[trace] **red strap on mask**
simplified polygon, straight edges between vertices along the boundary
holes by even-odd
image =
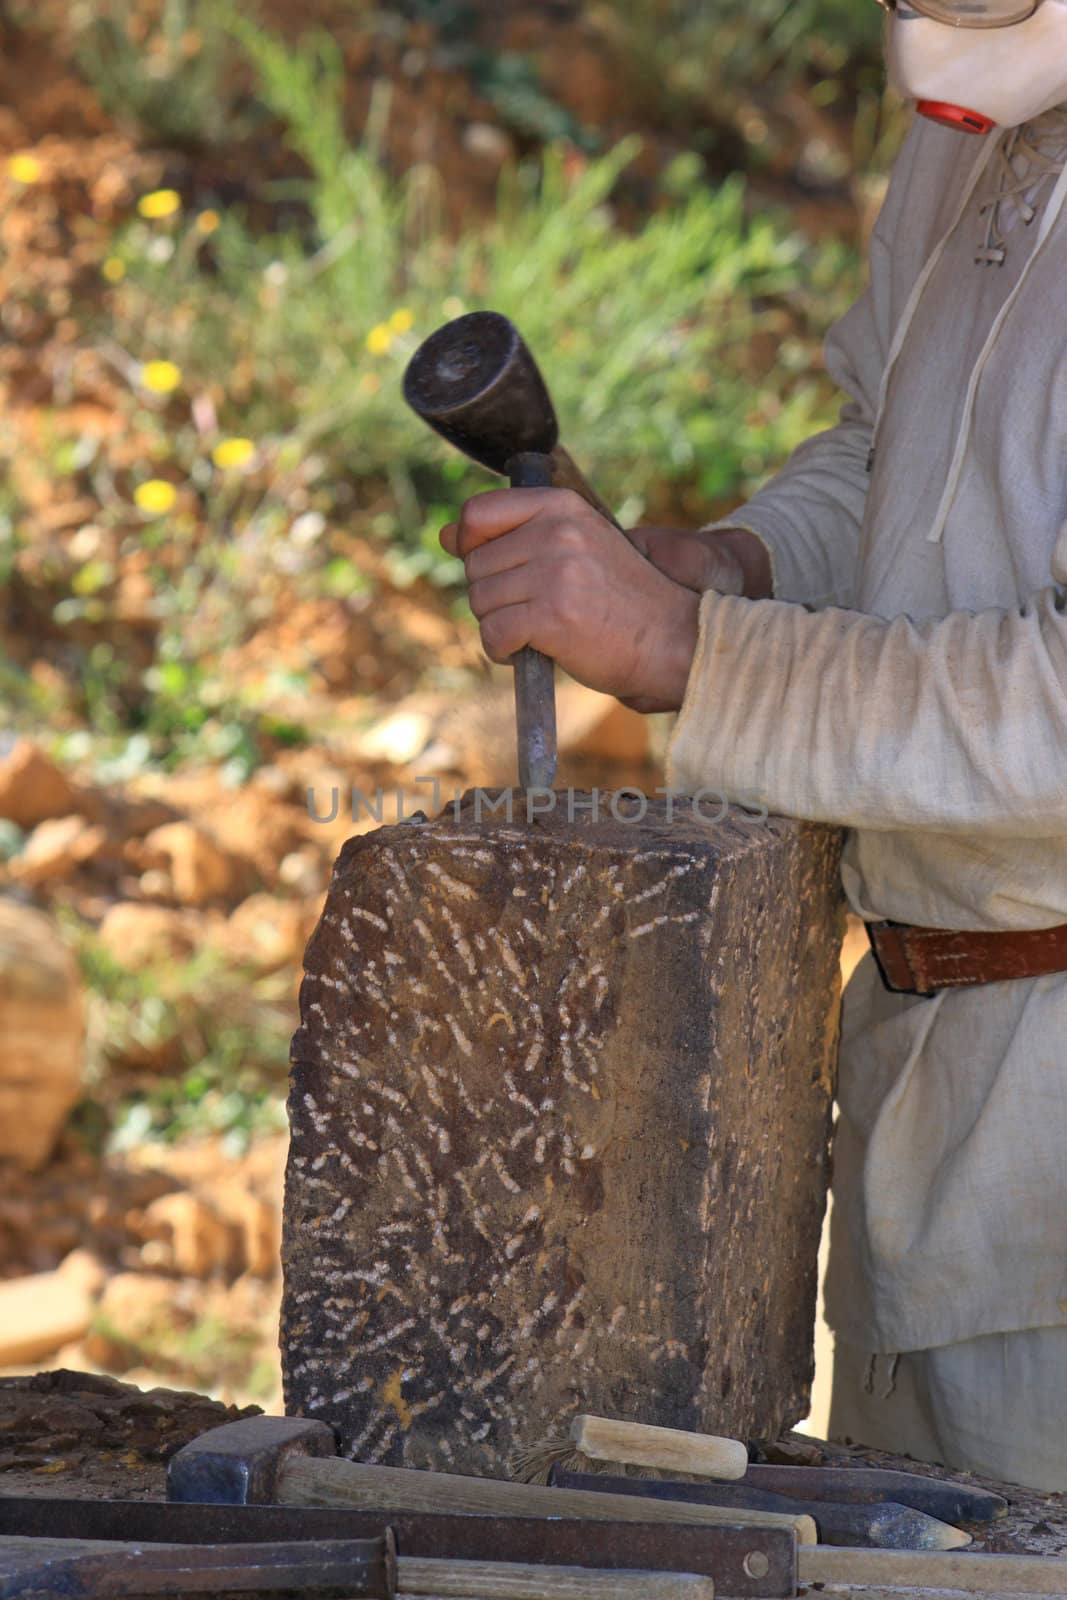
[[[996,126],[994,121],[974,111],[949,103],[931,100],[920,100],[917,107],[920,114],[937,123],[965,132],[982,135],[990,133]]]

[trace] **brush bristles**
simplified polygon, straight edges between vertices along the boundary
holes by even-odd
[[[575,1449],[573,1442],[567,1438],[544,1439],[529,1446],[517,1446],[509,1456],[507,1465],[509,1474],[514,1481],[535,1485],[547,1486],[553,1466],[564,1472],[634,1477],[652,1481],[670,1478],[688,1478],[689,1475],[673,1474],[654,1468],[633,1467],[623,1463],[615,1463],[594,1459]]]
[[[582,1469],[571,1464],[581,1459],[569,1440],[553,1439],[538,1441],[532,1445],[515,1447],[509,1458],[508,1468],[511,1478],[518,1482],[546,1486],[553,1467],[558,1465],[562,1470],[575,1471]]]

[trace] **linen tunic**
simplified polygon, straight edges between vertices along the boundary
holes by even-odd
[[[749,504],[716,526],[750,528],[771,554],[775,599],[754,602],[709,591],[701,600],[699,644],[669,754],[668,781],[683,792],[714,785],[741,803],[847,827],[844,888],[858,915],[953,929],[1036,929],[1067,922],[1067,210],[1041,239],[1046,209],[1063,188],[1025,148],[1028,137],[1050,161],[1067,147],[1067,119],[1060,108],[1018,134],[994,133],[1000,147],[968,198],[979,140],[917,119],[896,166],[872,243],[870,289],[829,335],[827,368],[848,397],[838,426],[808,442]],[[944,993],[932,1000],[887,994],[868,955],[846,991],[827,1316],[838,1337],[872,1352],[917,1350],[987,1334],[1067,1323],[1067,974]],[[977,261],[997,196],[1006,254],[1002,266]],[[1033,186],[1015,196],[1008,160]],[[958,452],[959,482],[945,491]]]

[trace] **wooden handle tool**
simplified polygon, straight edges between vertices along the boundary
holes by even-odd
[[[1002,1600],[1009,1595],[1067,1597],[1067,1558],[1026,1555],[995,1555],[954,1551],[942,1553],[843,1549],[819,1546],[799,1551],[799,1577],[802,1584],[828,1584],[849,1591],[857,1585],[873,1600],[883,1591],[902,1592],[947,1591],[945,1600],[954,1595],[986,1594]]]
[[[619,1477],[601,1473],[573,1474],[554,1469],[549,1482],[554,1487],[731,1508],[741,1517],[752,1510],[811,1515],[817,1526],[820,1543],[836,1546],[929,1550],[961,1549],[972,1543],[970,1536],[953,1525],[913,1508],[888,1502],[838,1503],[831,1500],[803,1500],[755,1488],[748,1483],[683,1482],[673,1478],[653,1480],[636,1477]]]
[[[580,1415],[572,1422],[570,1436],[575,1448],[590,1459],[696,1475],[722,1480],[735,1480],[745,1477],[749,1464],[747,1447],[738,1440],[608,1419],[592,1415]]]
[[[716,1507],[693,1506],[679,1502],[652,1502],[582,1491],[557,1490],[508,1481],[362,1464],[341,1458],[294,1457],[280,1466],[275,1497],[282,1503],[311,1506],[344,1506],[386,1510],[555,1517],[650,1523],[764,1526],[795,1529],[800,1544],[816,1544],[816,1525],[811,1517],[760,1512],[743,1513]]]
[[[715,1586],[711,1577],[672,1572],[624,1571],[483,1562],[470,1562],[400,1557],[398,1561],[398,1590],[400,1597],[413,1596],[431,1597],[435,1600],[714,1600]]]

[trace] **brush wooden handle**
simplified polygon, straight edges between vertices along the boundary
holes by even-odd
[[[946,1591],[950,1594],[984,1594],[998,1597],[1013,1596],[1067,1596],[1067,1558],[952,1552],[940,1553],[846,1549],[818,1546],[799,1551],[799,1577],[802,1584],[831,1584],[844,1587],[879,1586],[894,1591]]]
[[[712,1578],[692,1574],[592,1569],[483,1562],[469,1562],[401,1557],[398,1561],[398,1591],[401,1596],[432,1596],[436,1600],[714,1600],[715,1588]]]
[[[723,1480],[736,1480],[745,1476],[749,1465],[747,1447],[739,1441],[707,1435],[602,1418],[590,1415],[579,1415],[572,1423],[570,1437],[579,1451],[594,1460],[693,1474]]]
[[[558,1490],[509,1481],[355,1463],[344,1458],[301,1458],[289,1460],[279,1471],[277,1497],[281,1503],[312,1506],[346,1506],[399,1511],[558,1517],[591,1520],[700,1525],[746,1525],[795,1529],[799,1544],[816,1544],[816,1524],[811,1516],[739,1511],[674,1502],[654,1502],[586,1491]]]

